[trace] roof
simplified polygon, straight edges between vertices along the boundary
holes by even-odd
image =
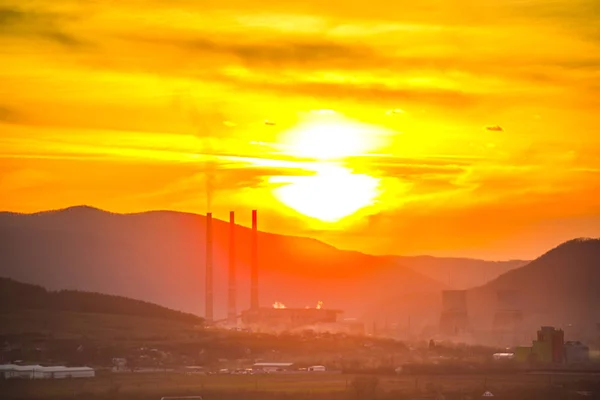
[[[41,370],[43,367],[39,365],[32,365],[20,366],[18,365],[14,367],[14,370],[19,371],[26,371]]]
[[[252,366],[259,367],[288,367],[293,365],[295,363],[276,363],[262,362],[260,363],[256,363]]]
[[[343,313],[343,310],[326,308],[319,308],[321,309],[313,308],[287,307],[283,308],[264,307],[260,307],[258,310],[259,312],[264,311],[270,311],[277,310],[274,312],[318,312],[322,313],[327,312],[332,313]],[[256,310],[248,309],[241,312],[243,313],[255,313],[258,311]]]
[[[67,367],[63,366],[50,366],[46,367],[38,368],[44,371],[54,371],[67,369]]]
[[[89,367],[76,367],[54,366],[48,366],[46,367],[38,365],[27,365],[23,366],[10,364],[6,364],[4,365],[0,365],[0,370],[7,370],[27,372],[28,371],[45,372],[68,371],[73,371],[71,372],[80,371],[93,371],[93,369]]]
[[[53,371],[73,371],[71,372],[80,371],[93,371],[93,369],[89,367],[63,367],[57,366],[55,367],[44,367],[43,366],[42,371],[52,372]]]

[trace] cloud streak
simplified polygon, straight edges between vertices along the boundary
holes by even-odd
[[[29,2],[0,0],[0,124],[0,177],[4,183],[0,207],[24,211],[86,203],[121,212],[155,208],[203,212],[204,203],[218,210],[226,199],[227,207],[261,203],[278,223],[264,229],[276,231],[291,229],[282,222],[286,210],[274,199],[271,175],[314,175],[314,162],[283,154],[285,133],[310,114],[318,124],[320,116],[309,111],[328,109],[353,121],[373,125],[390,133],[387,142],[363,157],[349,157],[341,162],[352,171],[379,178],[381,189],[376,215],[335,244],[345,248],[349,242],[365,251],[379,251],[381,245],[405,251],[463,249],[462,236],[483,247],[508,235],[512,225],[525,230],[543,220],[559,217],[566,204],[584,218],[599,210],[597,179],[599,142],[597,138],[600,58],[597,22],[598,4],[595,0],[452,2],[425,0],[413,3],[316,1],[203,2],[202,7],[187,0],[157,1],[83,2],[68,0]],[[391,117],[385,111],[403,109]],[[354,244],[350,235],[363,238]]]
[[[78,47],[82,46],[86,43],[72,35],[65,32],[59,27],[61,23],[65,18],[59,14],[30,11],[26,11],[16,8],[3,7],[0,3],[0,35],[8,35],[18,37],[30,37],[37,38],[60,44],[67,47]]]

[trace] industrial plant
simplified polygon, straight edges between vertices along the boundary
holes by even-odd
[[[590,361],[589,351],[590,353],[590,348],[579,341],[569,341],[565,342],[563,330],[548,326],[543,326],[537,333],[537,338],[533,341],[531,346],[520,346],[515,348],[515,357],[517,361],[547,364],[584,364]]]
[[[259,303],[259,272],[258,249],[258,221],[257,210],[252,210],[251,256],[250,261],[250,308],[238,313],[237,306],[236,267],[235,260],[236,254],[235,231],[235,212],[231,210],[229,221],[228,287],[228,310],[226,320],[215,320],[213,313],[214,304],[213,243],[213,218],[212,213],[207,213],[206,222],[205,317],[206,325],[215,325],[225,322],[229,328],[238,327],[238,321],[241,321],[243,327],[250,330],[263,332],[284,331],[299,329],[326,329],[351,333],[365,332],[363,327],[355,321],[338,321],[338,315],[342,314],[343,310],[326,309],[320,300],[315,308],[289,308],[282,304],[277,302],[270,307],[261,307]]]

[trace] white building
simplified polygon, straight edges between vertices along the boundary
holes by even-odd
[[[515,354],[513,353],[496,353],[494,354],[493,355],[493,359],[497,361],[508,360],[512,360],[515,358]]]
[[[95,370],[88,367],[76,367],[54,366],[45,367],[38,365],[30,365],[24,366],[8,364],[6,365],[0,365],[0,372],[5,379],[53,379],[76,378],[90,378],[95,377]]]
[[[95,377],[95,370],[91,368],[87,367],[73,367],[55,366],[50,367],[43,367],[41,373],[43,376],[43,378],[50,379],[81,378],[88,378]]]
[[[13,378],[14,372],[13,372],[17,366],[18,365],[10,364],[3,364],[5,365],[0,365],[0,377],[1,377],[5,379]]]
[[[288,371],[292,369],[293,363],[275,363],[264,362],[260,363],[256,363],[251,367],[255,371],[257,370],[265,372],[283,372]]]

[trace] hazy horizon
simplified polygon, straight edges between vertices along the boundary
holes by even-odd
[[[318,239],[310,236],[310,231],[303,234],[296,235],[273,231],[269,231],[259,228],[259,231],[267,233],[303,238],[316,239],[339,250],[346,251],[357,251],[361,253],[379,256],[425,257],[446,258],[467,259],[496,262],[523,261],[532,261],[563,242],[558,243],[546,249],[541,253],[529,258],[519,258],[515,257],[492,259],[473,257],[466,255],[458,255],[419,253],[395,253],[391,252],[375,253],[371,253],[353,248],[346,248],[341,246],[337,246],[324,240]],[[56,209],[42,210],[38,210],[27,212],[17,212],[9,210],[0,210],[0,213],[7,213],[28,215],[40,213],[61,211],[78,208],[88,208],[98,210],[103,212],[121,215],[130,215],[151,213],[164,212],[168,212],[204,216],[206,214],[184,211],[162,209],[127,212],[117,212],[100,208],[92,205],[84,204],[79,204]],[[250,229],[250,219],[248,215],[244,215],[236,212],[236,224],[244,227]],[[215,215],[213,212],[213,217],[225,223],[228,222],[229,215]],[[577,237],[566,240],[568,241],[578,239],[600,239],[600,238]]]

